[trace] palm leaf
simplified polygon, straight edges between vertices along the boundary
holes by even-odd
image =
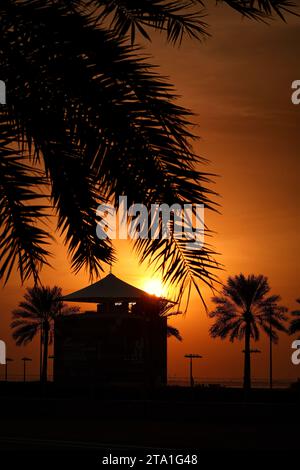
[[[166,34],[168,42],[175,44],[180,44],[184,36],[200,40],[208,36],[207,25],[204,21],[203,3],[201,1],[187,0],[173,0],[169,1],[161,0],[93,0],[88,2],[89,6],[94,6],[93,16],[95,16],[98,22],[110,21],[110,27],[121,37],[129,35],[132,45],[135,41],[136,33],[140,33],[142,37],[151,40],[147,29],[150,28],[167,33]],[[75,3],[82,5],[80,0]]]
[[[252,19],[265,21],[265,20],[274,16],[279,16],[283,21],[285,18],[285,14],[287,13],[299,16],[295,10],[297,6],[296,2],[291,1],[287,0],[217,0],[218,3],[224,3],[242,15],[248,18]]]
[[[183,38],[188,37],[201,41],[209,36],[208,25],[204,20],[206,14],[206,2],[202,0],[88,0],[64,1],[68,4],[77,7],[81,12],[88,10],[90,15],[101,25],[109,22],[110,28],[121,37],[129,35],[132,45],[135,41],[137,31],[144,39],[151,40],[148,29],[152,29],[165,33],[168,41],[173,44],[181,44]],[[216,4],[225,4],[243,16],[251,19],[263,21],[277,16],[284,20],[287,13],[296,15],[296,2],[285,0],[217,0]]]
[[[15,341],[17,346],[24,346],[31,342],[36,335],[39,329],[40,329],[40,325],[37,323],[18,324],[17,322],[13,322],[11,326],[14,330],[13,335],[12,335]]]
[[[167,336],[170,337],[175,337],[177,340],[182,341],[182,337],[178,329],[169,325],[167,327]]]
[[[41,173],[24,163],[24,155],[21,150],[15,150],[15,130],[2,106],[0,112],[0,230],[1,239],[0,246],[0,279],[7,281],[15,264],[19,271],[22,282],[26,281],[32,274],[36,283],[41,266],[48,263],[49,252],[46,248],[49,238],[48,232],[40,227],[40,223],[44,220],[46,206],[39,204],[39,200],[44,198],[42,194],[36,187],[45,183]]]
[[[300,332],[300,311],[298,310],[296,310],[291,312],[292,318],[290,323],[289,332],[291,335],[296,333]],[[297,299],[297,303],[300,303],[300,299]]]

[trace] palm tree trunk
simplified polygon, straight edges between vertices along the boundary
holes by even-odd
[[[244,390],[248,392],[251,388],[251,360],[250,339],[250,335],[251,327],[249,322],[246,323],[245,334],[245,340],[244,361]]]
[[[273,360],[272,341],[272,325],[271,316],[271,312],[269,313],[270,317],[270,327],[269,352],[269,384],[271,390],[273,387]]]
[[[40,334],[40,382],[42,382],[42,380],[43,372],[42,374],[43,368],[43,324],[41,325]]]
[[[48,370],[48,351],[49,331],[49,325],[48,321],[44,321],[43,334],[43,340],[44,338],[43,345],[43,359],[42,378],[42,382],[45,383],[47,382]]]

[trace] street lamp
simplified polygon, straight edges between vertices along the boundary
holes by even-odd
[[[6,383],[8,379],[8,362],[12,362],[13,360],[12,358],[6,357],[5,370],[5,379]]]
[[[22,359],[23,363],[23,381],[26,382],[26,362],[28,362],[32,361],[32,359],[27,357],[23,357]]]
[[[204,357],[198,354],[187,354],[183,357],[190,359],[190,386],[192,387],[194,386],[193,369],[192,363],[193,359],[196,359]]]

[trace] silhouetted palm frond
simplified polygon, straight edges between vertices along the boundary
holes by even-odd
[[[182,341],[182,337],[178,329],[169,325],[167,327],[167,333],[168,337],[175,337],[177,340]]]
[[[204,19],[207,14],[207,7],[210,3],[202,0],[80,0],[63,0],[83,11],[87,9],[92,17],[101,24],[106,21],[112,30],[121,37],[129,35],[132,45],[135,41],[137,32],[146,40],[151,40],[149,28],[165,33],[168,41],[173,44],[181,44],[184,37],[189,37],[200,41],[209,36],[208,25]],[[278,15],[283,20],[287,13],[296,14],[296,2],[285,0],[217,0],[215,4],[225,4],[243,16],[251,19],[264,21]]]
[[[293,318],[292,318],[289,329],[289,332],[291,335],[300,332],[300,310],[296,310],[291,312],[292,317],[295,317]],[[297,299],[297,303],[299,303],[300,305],[300,299]]]
[[[217,3],[224,3],[246,17],[257,20],[265,20],[271,18],[275,16],[279,16],[283,21],[285,18],[286,13],[298,15],[297,11],[294,10],[298,7],[296,2],[288,0],[217,0]]]
[[[167,320],[172,316],[177,316],[182,314],[182,312],[178,311],[179,310],[173,311],[174,305],[174,303],[163,300],[160,305],[159,314],[162,318],[163,317],[167,318]],[[170,337],[175,337],[177,340],[182,341],[182,337],[178,329],[172,326],[167,323],[167,336]]]
[[[37,334],[40,328],[39,329],[39,324],[37,322],[33,322],[29,323],[24,321],[25,320],[16,320],[11,323],[11,328],[15,330],[14,331],[12,336],[15,341],[17,346],[25,345],[32,341]]]
[[[39,202],[44,199],[42,194],[37,188],[46,182],[42,173],[25,163],[24,153],[15,149],[15,129],[1,105],[0,114],[0,234],[1,238],[0,249],[0,277],[7,281],[15,264],[17,265],[22,281],[27,280],[32,274],[37,281],[40,268],[43,264],[48,264],[47,259],[50,253],[46,248],[49,242],[49,233],[39,225],[45,216],[46,205]]]
[[[150,1],[146,0],[95,0],[89,3],[98,7],[101,12],[97,14],[98,20],[102,21],[108,19],[111,21],[110,25],[119,36],[123,37],[129,33],[132,44],[135,40],[136,32],[140,33],[145,39],[151,40],[147,28],[153,28],[156,30],[165,32],[169,42],[174,44],[182,42],[183,36],[185,36],[201,40],[208,35],[207,26],[203,19],[205,15],[202,2],[191,0],[154,0]]]

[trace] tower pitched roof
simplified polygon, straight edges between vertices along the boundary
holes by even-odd
[[[129,284],[110,273],[102,279],[84,288],[63,297],[63,300],[68,301],[95,303],[100,303],[104,301],[116,299],[125,300],[135,300],[143,298],[152,297],[148,293]]]

